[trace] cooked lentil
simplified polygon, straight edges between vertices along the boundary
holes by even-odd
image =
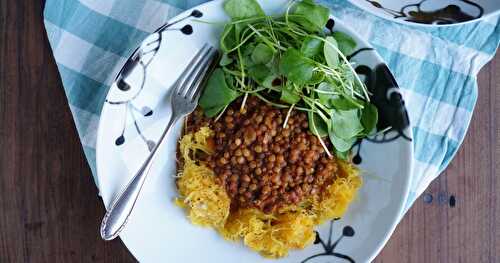
[[[207,164],[217,175],[216,182],[224,187],[231,199],[231,209],[255,207],[267,213],[275,212],[281,207],[292,204],[297,204],[306,197],[313,195],[319,196],[325,188],[333,182],[337,169],[337,164],[333,157],[328,157],[317,137],[309,132],[307,116],[304,112],[292,111],[285,128],[283,124],[289,109],[278,109],[265,103],[254,97],[250,96],[247,101],[244,110],[240,111],[241,101],[233,103],[217,121],[205,118],[202,111],[198,109],[188,118],[187,131],[192,132],[203,126],[209,125],[215,132],[214,141],[215,153],[204,157]],[[325,139],[325,144],[329,147],[329,142]]]

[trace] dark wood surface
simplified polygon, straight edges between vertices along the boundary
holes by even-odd
[[[42,4],[38,1],[27,1],[1,0],[0,5],[0,262],[134,262],[133,258],[120,241],[106,242],[99,240],[98,227],[104,211],[82,151],[57,70],[49,48],[42,21]],[[470,129],[464,144],[446,172],[435,181],[425,193],[434,199],[429,205],[420,198],[407,214],[375,262],[500,262],[500,129],[500,55],[481,71],[479,78],[479,99]],[[448,201],[451,195],[456,197],[455,207],[450,207]]]
[[[500,106],[500,56],[498,52],[494,59],[482,69],[478,77],[479,89],[479,96],[471,124],[464,142],[455,158],[444,173],[434,181],[405,216],[392,237],[375,262],[462,262],[466,263],[471,262],[477,263],[484,262],[500,262]],[[456,199],[455,206],[451,207],[448,200],[452,195]],[[429,196],[433,197],[432,204],[424,201],[425,194],[428,202]]]

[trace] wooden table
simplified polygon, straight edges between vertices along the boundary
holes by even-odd
[[[82,151],[57,70],[49,48],[42,21],[42,4],[37,1],[1,0],[0,8],[0,262],[134,262],[133,257],[119,241],[105,242],[100,239],[98,229],[104,210]],[[375,262],[500,262],[500,133],[500,55],[481,71],[479,78],[479,99],[472,123],[463,146],[445,173],[434,182],[427,191],[427,202],[420,198],[404,218],[391,239]],[[453,195],[456,200],[454,207],[450,207],[448,198]],[[431,194],[434,200],[428,204]]]

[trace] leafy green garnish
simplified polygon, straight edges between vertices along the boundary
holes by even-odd
[[[332,103],[331,99],[337,96],[334,88],[331,83],[325,82],[321,82],[317,87],[316,89],[319,100],[322,104],[328,107],[332,107]]]
[[[335,153],[335,155],[339,158],[343,160],[348,160],[350,151],[349,150],[342,152],[336,150]]]
[[[365,131],[365,135],[369,135],[376,127],[378,120],[378,111],[376,107],[372,104],[368,103],[366,103],[362,112],[361,118],[361,122],[363,126]]]
[[[295,88],[291,85],[287,85],[287,86],[282,88],[281,91],[281,95],[280,100],[289,104],[294,104],[300,101],[301,98],[300,97],[295,90]]]
[[[264,83],[264,82],[268,76],[269,72],[269,70],[265,65],[259,64],[258,65],[254,65],[249,67],[248,70],[248,76],[250,77],[258,83]]]
[[[319,84],[325,79],[325,75],[324,72],[318,71],[313,71],[313,73],[311,79],[305,84],[310,85],[315,85]]]
[[[327,136],[328,134],[328,126],[321,118],[318,114],[312,112],[308,112],[308,123],[311,131],[314,135],[318,135],[321,137]]]
[[[336,47],[338,46],[337,42],[333,37],[329,36],[325,38],[326,42],[324,45],[324,53],[325,59],[329,67],[334,68],[339,64],[339,58],[338,53],[335,48]]]
[[[272,84],[277,80],[279,76],[274,74],[270,74],[272,75],[269,75],[264,79],[262,83],[260,83],[263,87],[268,89],[269,90],[273,89],[276,85]],[[279,81],[281,81],[280,79]]]
[[[232,24],[228,24],[224,26],[224,29],[221,36],[220,43],[221,50],[226,54],[236,46],[237,40],[235,34],[235,26]]]
[[[323,46],[323,42],[320,40],[316,38],[306,37],[302,43],[300,51],[301,51],[304,56],[310,58],[315,56],[321,53]]]
[[[363,108],[362,104],[358,99],[354,99],[343,95],[340,95],[336,97],[331,99],[331,103],[334,108],[340,110],[350,110],[359,108]]]
[[[341,152],[346,152],[350,150],[356,141],[356,137],[355,137],[348,139],[343,139],[336,136],[334,132],[329,131],[329,138],[333,145],[336,151]]]
[[[326,23],[329,17],[329,12],[328,8],[316,4],[310,0],[303,0],[305,1],[298,2],[295,7],[293,14],[298,15],[298,17],[294,19],[307,30],[313,32],[318,32],[322,30]]]
[[[232,63],[233,61],[233,59],[229,57],[227,53],[224,53],[221,58],[219,62],[219,65],[222,66],[226,66]]]
[[[234,20],[254,17],[257,16],[264,16],[265,14],[260,5],[254,0],[227,0],[224,5],[224,9],[227,14]]]
[[[254,63],[259,64],[265,64],[269,62],[273,59],[274,51],[274,50],[265,44],[261,43],[259,43],[254,49],[251,55],[251,57]]]
[[[332,131],[337,138],[347,139],[355,137],[364,130],[364,128],[359,117],[359,110],[349,110],[347,111],[335,111],[334,117],[332,120]]]
[[[207,117],[214,117],[221,111],[230,103],[238,97],[240,96],[240,93],[228,87],[227,83],[226,83],[223,71],[220,69],[215,69],[214,71],[208,80],[207,84],[199,101],[200,107],[204,110]]]
[[[343,32],[337,31],[338,32],[333,32],[333,36],[337,42],[339,50],[344,54],[346,55],[350,55],[354,50],[356,46],[356,43],[353,38]]]
[[[312,63],[297,50],[292,48],[290,48],[284,53],[280,63],[280,67],[281,71],[289,80],[298,85],[303,85],[312,78],[313,72],[314,67]]]
[[[284,14],[277,16],[267,16],[255,0],[225,0],[224,7],[226,13],[231,17],[231,21],[225,25],[220,40],[220,46],[223,54],[218,67],[211,76],[199,103],[208,117],[217,116],[232,102],[240,96],[245,95],[240,108],[244,108],[247,96],[254,96],[275,107],[288,108],[287,120],[293,109],[307,112],[310,132],[317,136],[328,154],[332,151],[339,158],[346,159],[352,147],[357,140],[373,133],[376,129],[378,118],[377,108],[369,102],[367,89],[358,77],[346,56],[352,53],[357,46],[353,38],[342,32],[327,33],[324,29],[330,15],[327,8],[317,4],[312,0],[294,1]],[[334,148],[329,150],[323,139],[329,139]]]

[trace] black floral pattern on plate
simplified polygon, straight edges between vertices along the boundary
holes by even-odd
[[[332,244],[333,225],[335,221],[339,220],[338,217],[337,219],[331,220],[329,226],[328,238],[327,242],[321,238],[320,234],[316,231],[316,239],[314,244],[320,244],[323,248],[324,252],[319,253],[308,257],[300,262],[303,263],[325,263],[334,258],[342,259],[346,262],[355,263],[355,260],[349,256],[335,251],[335,249],[338,245],[343,239],[345,237],[354,237],[355,233],[354,229],[350,226],[347,225],[343,228],[341,236],[339,237]]]
[[[126,80],[134,70],[140,66],[142,76],[140,85],[137,89],[134,94],[130,95],[128,99],[115,101],[106,99],[106,103],[113,105],[121,105],[125,108],[124,111],[123,126],[121,134],[115,139],[115,145],[119,146],[124,144],[126,140],[124,135],[126,130],[127,116],[133,117],[133,122],[135,129],[150,151],[154,148],[156,143],[145,136],[137,120],[139,117],[148,117],[153,115],[153,110],[146,106],[140,109],[136,108],[133,104],[133,102],[143,90],[147,76],[147,68],[153,60],[159,49],[163,40],[164,40],[161,33],[165,31],[177,30],[188,36],[193,33],[193,27],[188,24],[178,28],[172,26],[191,17],[198,18],[203,16],[202,12],[198,10],[193,10],[190,14],[175,21],[163,25],[156,30],[149,36],[142,43],[132,54],[121,69],[115,80],[118,89],[124,92],[129,92],[132,88]]]
[[[484,14],[484,8],[478,4],[467,0],[455,0],[456,4],[450,4],[438,9],[427,11],[422,10],[422,4],[428,1],[440,2],[437,0],[422,0],[413,4],[404,5],[400,10],[396,10],[385,7],[377,1],[371,0],[365,0],[375,7],[382,10],[397,19],[401,19],[410,22],[425,24],[437,24],[439,25],[461,23],[479,18]],[[477,15],[470,14],[462,9],[466,6],[474,7],[477,11]]]

